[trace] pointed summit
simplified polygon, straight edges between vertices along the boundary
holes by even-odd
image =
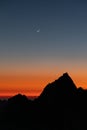
[[[62,75],[64,76],[69,76],[67,72]]]
[[[72,80],[68,73],[66,72],[67,73],[62,73],[64,74],[60,77],[63,77],[69,80]]]
[[[39,98],[43,98],[44,99],[45,97],[45,101],[47,99],[48,101],[48,97],[50,101],[51,100],[54,98],[54,100],[55,100],[60,97],[65,97],[63,98],[67,97],[71,97],[76,94],[77,89],[76,86],[71,78],[68,73],[64,73],[63,75],[58,78],[58,79],[53,82],[48,84],[44,89],[40,96],[39,97]]]
[[[67,89],[66,87],[68,87],[68,89],[74,89],[72,90],[76,89],[76,86],[72,79],[69,75],[68,73],[65,73],[54,82],[58,83],[61,87],[63,87]]]
[[[57,79],[58,80],[68,80],[72,82],[73,82],[73,81],[67,72],[66,73],[62,73],[64,74]]]

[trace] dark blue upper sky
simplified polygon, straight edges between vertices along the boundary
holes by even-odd
[[[20,68],[20,65],[24,67],[24,69],[26,65],[31,68],[34,69],[38,67],[39,69],[42,65],[42,68],[45,67],[49,68],[54,67],[53,69],[57,68],[57,71],[64,70],[68,69],[68,68],[72,71],[73,69],[71,68],[76,67],[76,70],[82,68],[82,66],[86,67],[87,63],[86,61],[87,51],[87,2],[84,0],[0,0],[0,54],[1,68],[0,72],[1,71],[3,67],[5,70],[9,68],[9,66],[13,66],[12,70],[16,67]]]

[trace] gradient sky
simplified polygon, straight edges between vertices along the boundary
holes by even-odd
[[[84,0],[0,0],[0,95],[11,95],[20,92],[29,95],[39,95],[45,86],[50,82],[58,78],[63,72],[68,72],[76,84],[78,86],[82,86],[87,89],[87,2]]]

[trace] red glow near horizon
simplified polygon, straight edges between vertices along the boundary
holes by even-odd
[[[7,97],[13,96],[19,93],[20,93],[27,96],[39,96],[43,90],[46,85],[50,82],[52,82],[56,79],[60,77],[61,75],[58,76],[56,75],[51,76],[53,75],[48,76],[50,75],[39,76],[41,75],[37,76],[0,76],[0,97],[8,96]],[[85,90],[87,87],[87,82],[86,82],[87,80],[86,75],[80,75],[72,74],[72,76],[70,75],[77,87],[83,87]]]

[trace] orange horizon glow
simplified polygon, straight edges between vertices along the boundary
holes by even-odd
[[[59,78],[62,75],[56,75],[52,74],[54,75],[44,75],[28,76],[30,75],[22,76],[0,76],[0,97],[8,96],[7,97],[13,96],[19,93],[20,93],[27,96],[39,96],[48,83],[50,83]],[[80,75],[79,75],[74,74],[70,75],[72,79],[78,88],[79,87],[84,87],[82,88],[87,89],[87,75],[82,75],[84,74]]]
[[[52,80],[54,80],[52,76],[48,76],[47,74],[47,76],[43,75],[43,76],[41,75],[39,76],[0,76],[0,97],[2,97],[7,96],[7,97],[16,95],[16,94],[20,93],[27,96],[39,96],[43,90],[46,85],[50,82],[52,82]]]

